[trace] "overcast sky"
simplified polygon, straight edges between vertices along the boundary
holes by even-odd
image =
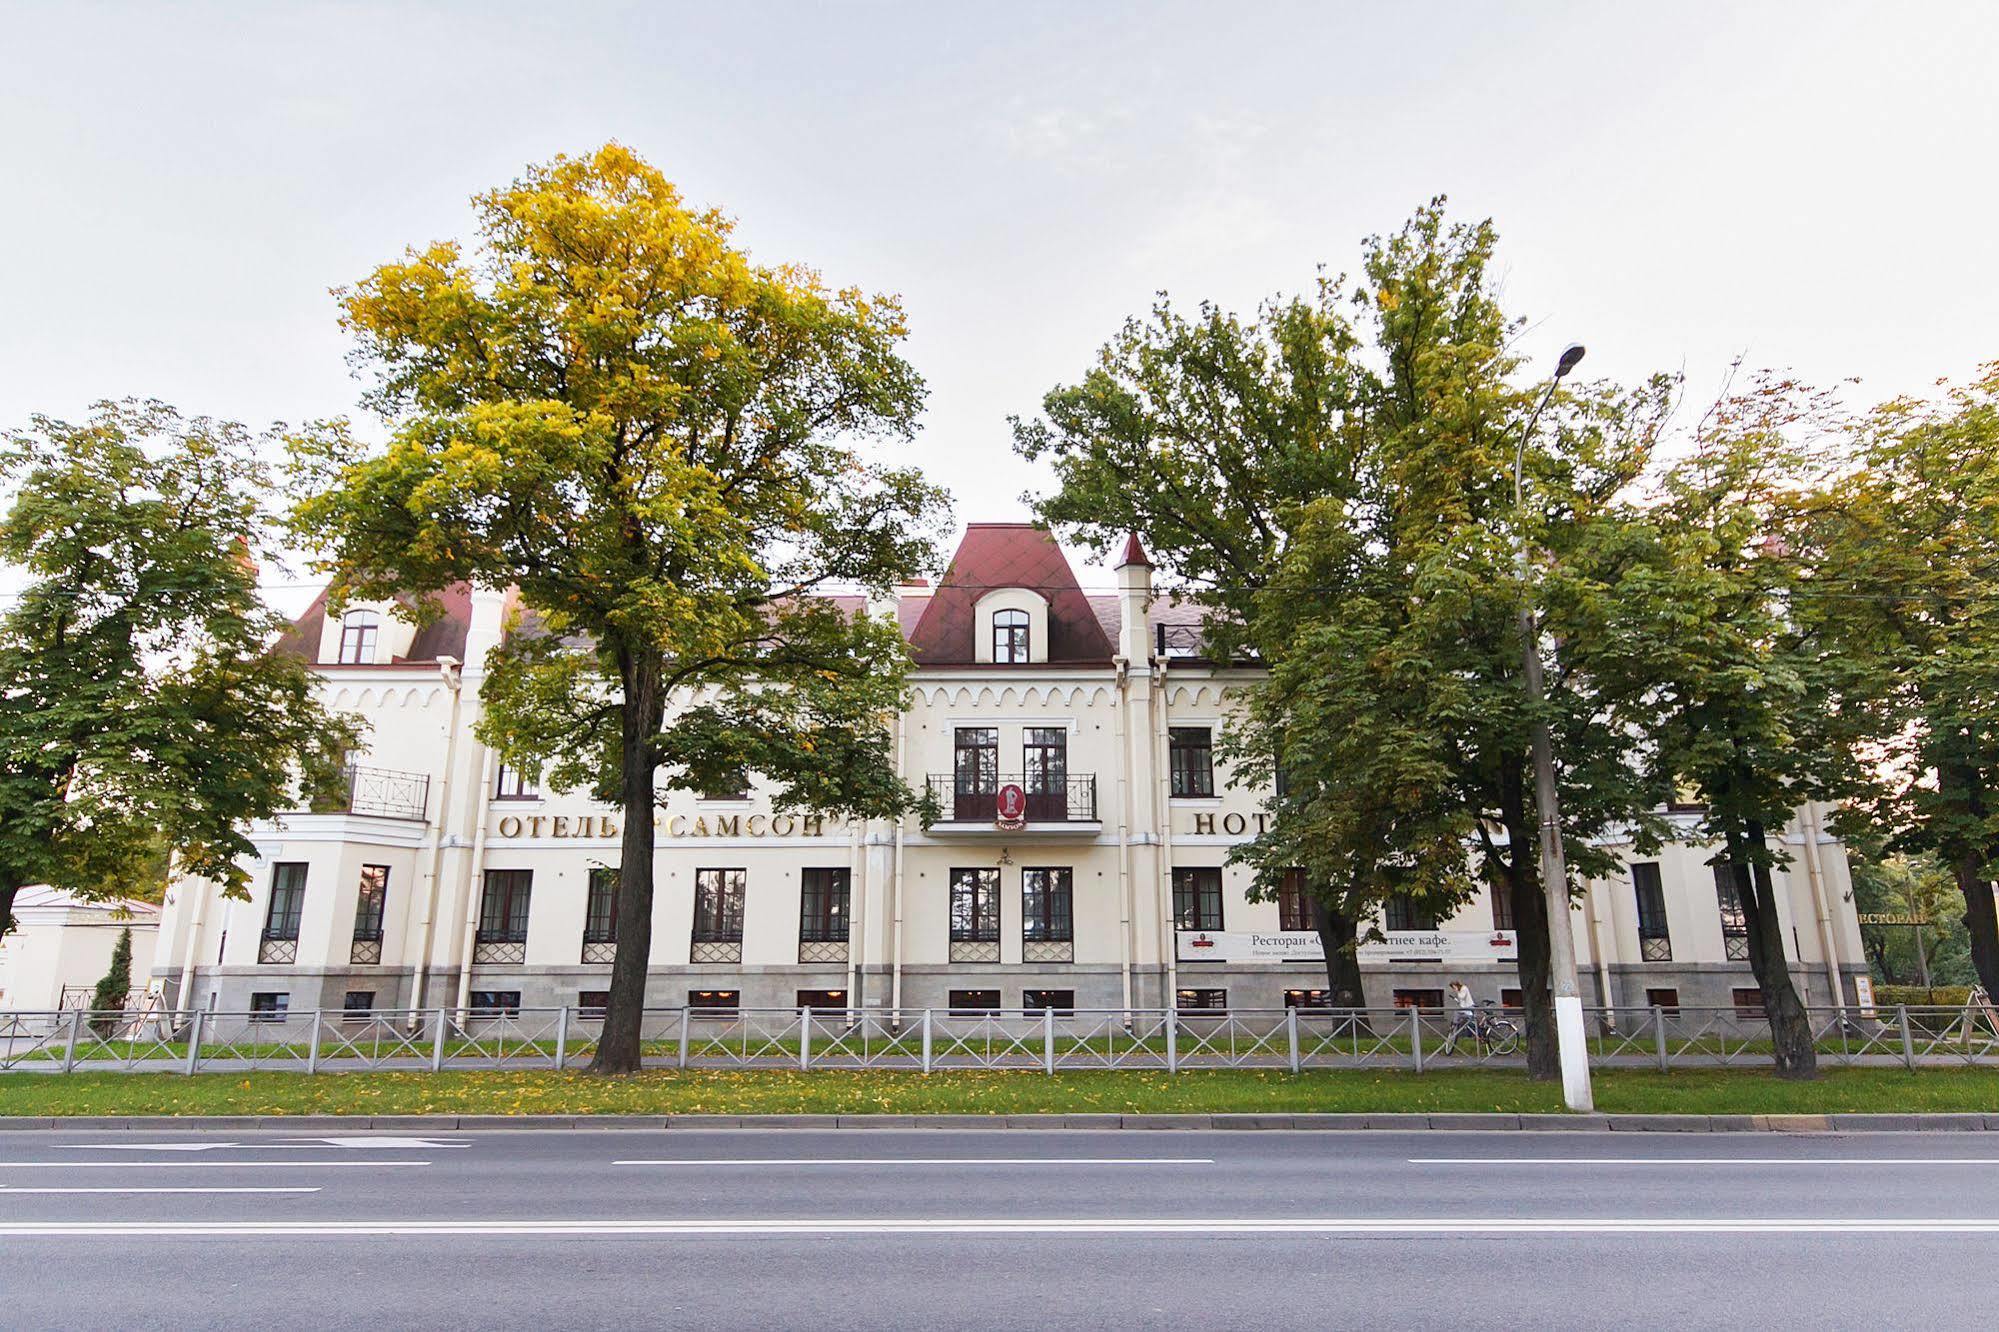
[[[902,292],[914,326],[908,352],[931,386],[919,458],[956,495],[959,519],[1017,519],[1036,472],[1011,454],[1006,420],[1085,368],[1094,349],[1159,290],[1239,308],[1357,264],[1358,242],[1442,192],[1460,214],[1496,219],[1508,303],[1534,323],[1525,349],[1545,360],[1570,339],[1589,344],[1588,370],[1621,377],[1685,368],[1694,392],[1709,392],[1736,353],[1823,380],[1860,375],[1868,397],[1919,389],[1998,356],[1999,4],[1771,4],[943,4],[1,4],[0,424],[82,412],[97,397],[139,395],[260,425],[358,410],[329,291],[417,242],[466,232],[469,195],[513,178],[523,164],[619,138],[662,168],[693,202],[723,206],[756,259],[809,261],[834,282]]]

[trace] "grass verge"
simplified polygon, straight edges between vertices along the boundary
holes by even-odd
[[[1465,1069],[1422,1074],[1391,1070],[1262,1071],[1130,1072],[954,1072],[929,1075],[886,1071],[662,1071],[621,1079],[528,1070],[303,1075],[294,1073],[0,1075],[0,1115],[472,1114],[1051,1113],[1553,1112],[1561,1110],[1558,1088],[1509,1071]],[[1758,1069],[1696,1069],[1663,1074],[1633,1070],[1599,1071],[1595,1081],[1598,1108],[1611,1113],[1774,1113],[1999,1111],[1999,1074],[1984,1069],[1851,1069],[1831,1071],[1814,1083],[1786,1083]]]

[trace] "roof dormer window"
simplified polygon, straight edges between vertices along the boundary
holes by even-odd
[[[1026,663],[1030,661],[1030,620],[1026,611],[1015,609],[995,611],[992,619],[993,645],[992,660],[996,663]]]
[[[337,660],[338,664],[375,664],[380,620],[378,613],[368,610],[352,610],[343,615]]]

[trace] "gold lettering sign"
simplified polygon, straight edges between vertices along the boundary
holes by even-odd
[[[1219,833],[1231,836],[1241,836],[1247,832],[1253,819],[1255,830],[1259,835],[1268,830],[1268,815],[1263,812],[1246,815],[1236,812],[1228,812],[1219,817]],[[1195,835],[1206,836],[1217,835],[1217,814],[1196,812],[1192,814],[1192,831]]]
[[[654,827],[668,839],[705,838],[824,837],[828,832],[826,815],[742,814],[689,815],[655,815]],[[619,819],[608,815],[507,815],[498,818],[493,832],[499,839],[539,838],[609,840],[622,836]],[[840,821],[836,815],[834,825],[837,831]]]

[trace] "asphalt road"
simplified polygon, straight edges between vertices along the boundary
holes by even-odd
[[[1999,1142],[1980,1134],[1834,1136],[1412,1133],[673,1130],[320,1135],[195,1132],[0,1133],[0,1325],[8,1328],[393,1327],[1006,1327],[1373,1326],[1466,1328],[1721,1325],[1860,1327],[1989,1325],[1999,1273]]]

